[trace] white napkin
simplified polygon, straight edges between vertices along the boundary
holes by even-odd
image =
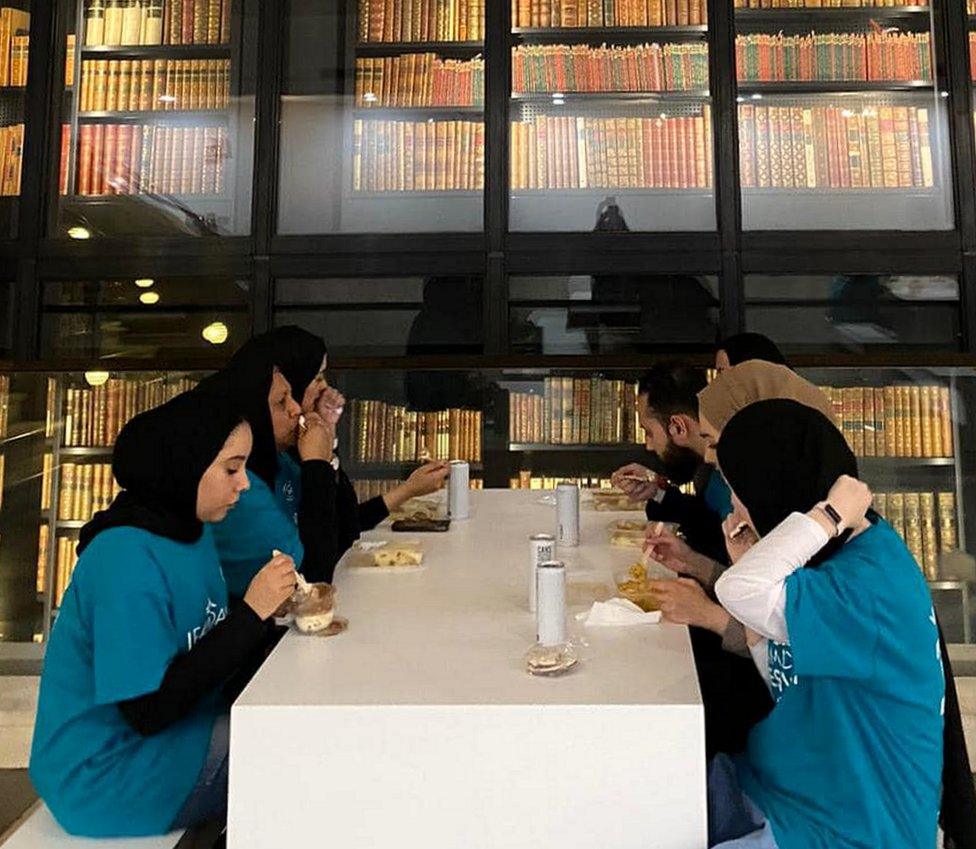
[[[661,617],[660,611],[646,612],[633,602],[620,597],[616,597],[604,602],[595,602],[589,611],[578,614],[576,619],[584,621],[585,626],[622,626],[658,623]]]

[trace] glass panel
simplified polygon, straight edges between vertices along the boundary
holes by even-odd
[[[0,5],[0,124],[0,238],[15,238],[17,234],[18,212],[18,199],[21,193],[22,161],[26,115],[25,111],[28,64],[30,17],[30,0],[4,0]]]
[[[951,229],[953,225],[950,155],[944,73],[934,66],[932,46],[933,19],[931,8],[899,0],[895,3],[866,2],[857,8],[823,7],[813,0],[796,3],[737,0],[735,14],[743,225],[747,229]]]
[[[925,348],[935,350],[960,349],[962,341],[958,282],[955,278],[893,275],[785,276],[749,275],[745,278],[746,328],[772,337],[784,350],[800,352],[837,350],[860,351],[874,346]]]
[[[483,2],[472,0],[389,0],[385,3],[348,0],[288,0],[288,33],[281,121],[279,231],[283,233],[470,231],[483,228],[484,146]]]
[[[251,335],[249,283],[232,279],[146,278],[136,280],[51,282],[45,285],[42,321],[42,355],[53,357],[154,357],[162,355],[205,359],[220,356],[223,349],[234,350]]]
[[[69,87],[63,103],[56,235],[78,239],[118,235],[235,235],[249,233],[253,150],[255,37],[257,5],[253,0],[156,0],[125,4],[114,0],[59,0],[72,34],[79,33],[80,59],[69,71]]]
[[[513,230],[544,231],[703,230],[715,228],[711,118],[709,91],[706,3],[695,0],[682,5],[653,0],[615,7],[558,0],[551,4],[513,3],[512,90],[510,112],[510,225]]]
[[[82,374],[0,374],[0,641],[38,641],[46,637],[74,567],[78,530],[96,511],[105,507],[118,491],[110,470],[112,446],[121,426],[136,413],[154,407],[195,384],[203,374],[90,372]]]
[[[701,348],[716,342],[718,331],[718,279],[713,277],[682,275],[574,275],[547,277],[511,277],[510,283],[509,334],[511,351],[520,353],[575,354],[660,350],[664,345],[673,350],[685,345]]]
[[[0,281],[0,358],[9,358],[12,354],[13,347],[14,285],[7,281]]]
[[[279,280],[276,285],[276,325],[299,324],[326,340],[330,353],[348,356],[481,353],[484,341],[482,279],[478,277],[450,276],[403,278],[295,280]]]

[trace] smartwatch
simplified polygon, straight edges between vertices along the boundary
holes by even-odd
[[[828,502],[824,501],[817,505],[827,516],[833,523],[835,527],[835,536],[840,534],[843,529],[844,523],[843,519],[836,509]]]

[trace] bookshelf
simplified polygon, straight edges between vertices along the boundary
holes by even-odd
[[[13,238],[16,234],[17,200],[21,194],[23,149],[25,137],[26,117],[25,107],[29,50],[30,6],[28,0],[1,0],[0,5],[0,237]]]
[[[947,114],[932,42],[934,27],[931,8],[920,6],[866,6],[855,8],[734,9],[740,174],[744,228],[749,229],[818,229],[833,226],[911,229],[913,220],[926,220],[930,226],[951,226],[949,149],[946,144]],[[877,198],[888,196],[893,202],[878,206]]]
[[[71,7],[72,33],[78,44],[78,59],[70,69],[62,107],[56,231],[61,234],[80,226],[92,237],[138,232],[226,235],[244,232],[250,227],[248,155],[251,119],[242,72],[244,27],[240,6],[245,0],[154,0],[142,3],[126,0],[64,0]]]

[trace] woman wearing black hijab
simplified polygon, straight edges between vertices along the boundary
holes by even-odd
[[[760,360],[781,365],[788,365],[787,361],[774,342],[762,334],[750,332],[745,332],[728,337],[718,344],[716,348],[715,365],[716,370],[721,372],[748,360]]]
[[[250,429],[231,399],[188,393],[132,419],[120,432],[113,454],[113,472],[123,490],[108,509],[100,512],[81,530],[78,561],[47,647],[30,763],[30,778],[58,821],[72,834],[99,837],[161,834],[221,816],[226,808],[228,702],[222,688],[263,649],[269,616],[294,590],[294,564],[285,556],[272,558],[250,583],[241,605],[229,613],[225,586],[209,525],[232,511],[247,482],[244,470],[251,443]]]
[[[429,464],[417,470],[405,484],[360,505],[335,452],[337,426],[345,402],[343,396],[325,382],[326,348],[321,339],[300,328],[288,325],[253,338],[236,353],[227,369],[200,385],[202,392],[231,383],[232,391],[261,424],[255,431],[255,448],[248,466],[253,488],[242,499],[239,509],[214,530],[232,598],[253,575],[270,546],[293,555],[309,581],[331,581],[338,560],[362,532],[374,527],[407,498],[436,490],[448,472],[446,464]],[[251,376],[271,369],[275,374],[269,391]],[[304,414],[305,429],[298,423]]]
[[[745,526],[760,539],[745,552],[729,541],[735,564],[716,583],[716,594],[730,613],[754,632],[751,648],[777,704],[769,716],[751,731],[746,755],[738,761],[732,779],[741,782],[755,828],[762,828],[767,845],[798,847],[892,846],[927,849],[934,844],[943,772],[943,705],[945,674],[940,661],[938,629],[928,588],[910,553],[893,529],[869,509],[870,490],[854,478],[857,464],[841,434],[824,415],[790,400],[758,402],[737,414],[724,429],[718,447],[718,462],[733,491],[734,514],[725,527],[730,537]],[[722,775],[729,784],[730,773],[713,767],[709,785]],[[713,844],[743,834],[739,833],[713,834]],[[722,795],[735,797],[727,785]]]

